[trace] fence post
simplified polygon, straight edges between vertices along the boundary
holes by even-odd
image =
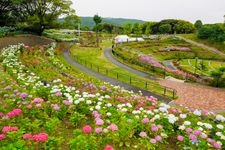
[[[147,90],[148,86],[148,82],[146,81],[145,87]]]
[[[117,80],[119,78],[118,71],[117,73]]]
[[[97,66],[97,70],[99,73],[99,66]]]
[[[130,75],[130,84],[132,84],[132,79]]]
[[[106,75],[108,75],[108,69],[106,69]]]
[[[175,97],[175,91],[173,89],[173,100]]]
[[[166,88],[164,88],[164,95],[166,95]]]

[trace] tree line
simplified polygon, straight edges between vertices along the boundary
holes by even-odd
[[[44,30],[44,29],[59,26],[58,18],[61,16],[71,16],[72,19],[76,18],[77,19],[75,14],[75,10],[71,8],[72,2],[71,0],[0,0],[0,26],[14,26],[21,27],[41,35]],[[70,18],[67,19],[70,20]]]
[[[130,24],[132,23],[127,23],[121,26],[111,24],[107,23],[101,23],[98,27],[101,32],[124,34],[134,34],[138,35],[143,34],[171,34],[178,33],[176,34],[185,33],[194,33],[196,29],[194,25],[188,21],[171,19],[167,19],[159,22],[152,22],[138,23]],[[93,30],[97,30],[95,26]]]

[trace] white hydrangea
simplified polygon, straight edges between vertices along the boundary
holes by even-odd
[[[101,108],[102,107],[98,105],[94,107],[96,108],[94,109],[100,110]]]
[[[223,136],[222,132],[216,132],[216,135],[220,137]]]
[[[201,111],[196,109],[193,113],[193,114],[197,116],[201,116]]]
[[[208,129],[212,129],[213,128],[212,125],[208,123],[204,123],[204,126]]]
[[[178,129],[183,130],[185,130],[185,126],[183,125],[181,125],[181,127],[180,125]]]
[[[112,114],[109,112],[106,113],[107,116],[111,116]]]
[[[178,119],[178,117],[174,116],[176,115],[170,114],[169,113],[168,118],[169,123],[174,124]]]
[[[225,121],[225,118],[221,115],[216,115],[216,120],[223,122]]]
[[[180,114],[180,118],[185,119],[187,116],[187,114]]]
[[[184,125],[188,126],[192,124],[191,123],[190,121],[184,121]]]
[[[197,125],[201,126],[205,125],[201,122],[199,121],[198,120]]]
[[[224,128],[224,126],[220,124],[216,125],[218,129],[219,129],[223,130]]]
[[[87,104],[89,105],[93,103],[92,102],[91,100],[87,100],[86,103]]]

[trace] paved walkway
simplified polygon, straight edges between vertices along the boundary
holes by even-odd
[[[147,73],[134,69],[118,61],[114,58],[112,54],[112,50],[111,48],[107,48],[104,52],[105,57],[111,62],[116,65],[119,66],[119,67],[124,69],[137,75],[141,76],[145,78],[156,80],[156,77],[152,76]]]
[[[155,94],[149,91],[141,89],[141,88],[136,87],[129,84],[124,83],[112,78],[106,76],[102,74],[96,72],[78,63],[73,59],[70,57],[69,53],[70,47],[68,47],[63,53],[63,55],[66,61],[68,61],[70,64],[83,71],[90,75],[91,75],[99,79],[109,83],[117,86],[118,84],[121,88],[122,86],[124,89],[136,92],[136,93],[140,91],[146,96],[153,96],[158,98],[159,100],[164,102],[167,103],[171,102],[171,100],[162,96],[158,95]]]
[[[206,110],[212,110],[216,111],[221,110],[225,110],[225,89],[221,89],[207,86],[194,84],[188,83],[183,83],[175,82],[167,80],[163,80],[159,81],[161,85],[171,87],[177,90],[177,95],[180,97],[173,103],[185,106],[191,108]]]
[[[177,90],[177,95],[180,97],[172,103],[170,104],[178,105],[182,105],[185,107],[193,108],[198,109],[205,110],[209,110],[217,112],[225,112],[225,90],[207,86],[194,84],[178,82],[176,81],[171,81],[170,79],[166,80],[163,79],[159,80],[159,83],[164,86],[173,88],[173,89]],[[119,62],[112,56],[111,49],[106,49],[105,52],[105,56],[112,62],[118,66],[143,77],[147,77],[145,73],[139,71],[129,67]]]
[[[186,41],[187,42],[202,48],[205,49],[211,50],[212,51],[220,55],[225,56],[225,54],[220,51],[217,49],[213,47],[208,46],[204,44],[200,43],[197,42],[183,37],[181,36],[177,36],[177,37]]]

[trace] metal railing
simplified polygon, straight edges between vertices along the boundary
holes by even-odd
[[[141,79],[135,77],[129,76],[126,74],[120,73],[111,69],[106,68],[92,63],[87,61],[87,60],[80,59],[80,58],[76,56],[72,56],[74,60],[76,60],[78,63],[83,65],[92,70],[107,76],[118,80],[131,85],[136,86],[141,88],[155,93],[161,95],[174,99],[177,97],[176,93],[177,93],[175,89],[169,88],[170,87],[161,86],[155,83]]]

